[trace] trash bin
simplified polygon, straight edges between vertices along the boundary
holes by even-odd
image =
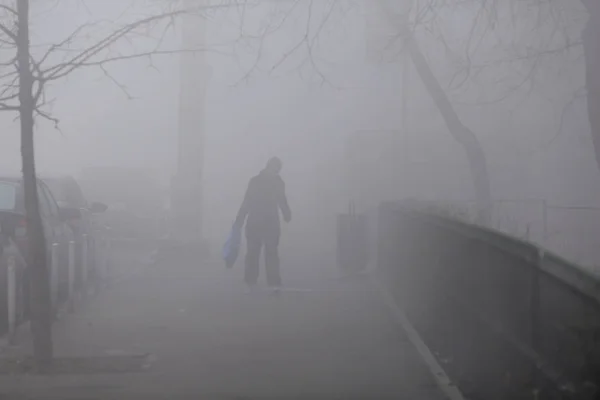
[[[368,264],[368,229],[367,216],[363,214],[356,214],[354,205],[350,203],[348,213],[342,213],[337,216],[337,259],[338,267],[345,272],[359,272],[365,270]]]

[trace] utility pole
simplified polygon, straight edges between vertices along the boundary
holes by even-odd
[[[171,194],[172,213],[171,236],[177,244],[189,244],[195,247],[203,241],[202,221],[203,217],[203,193],[202,189],[204,159],[205,99],[211,71],[204,52],[200,50],[206,48],[206,19],[191,14],[183,16],[181,39],[183,50],[197,49],[200,51],[183,51],[180,56],[180,81],[179,104],[177,171],[172,183]],[[184,7],[191,9],[196,8],[206,0],[182,0]]]

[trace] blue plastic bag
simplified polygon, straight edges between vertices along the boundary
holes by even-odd
[[[226,267],[230,268],[234,265],[236,261],[238,256],[241,243],[241,228],[234,225],[231,230],[227,238],[223,247],[222,254],[223,258],[226,263]]]

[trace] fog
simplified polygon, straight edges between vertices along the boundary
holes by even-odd
[[[56,80],[32,60],[32,73],[46,84],[34,122],[37,174],[48,182],[59,175],[75,177],[89,204],[64,207],[68,196],[59,200],[54,223],[40,201],[42,225],[29,225],[37,219],[19,214],[17,184],[6,177],[10,210],[0,211],[0,239],[12,235],[0,249],[8,294],[0,296],[9,338],[28,317],[37,328],[45,323],[60,371],[65,359],[100,359],[118,363],[122,355],[143,354],[145,374],[101,373],[29,381],[2,377],[3,371],[23,364],[3,362],[4,355],[39,355],[41,333],[0,348],[0,392],[64,397],[63,393],[149,394],[258,398],[296,395],[350,398],[462,399],[451,394],[473,381],[490,392],[497,390],[485,378],[515,386],[519,380],[503,362],[521,372],[526,364],[510,352],[540,353],[564,338],[554,326],[588,310],[588,298],[558,285],[542,267],[546,253],[520,242],[527,256],[479,238],[434,232],[379,205],[410,200],[432,211],[531,242],[587,269],[600,272],[600,153],[586,102],[590,80],[581,43],[589,12],[571,0],[532,2],[344,0],[31,0],[31,58],[71,71]],[[0,4],[0,178],[22,172],[19,113],[4,110],[16,83],[14,52],[2,39],[18,28],[2,21],[11,12]],[[352,242],[347,259],[360,265],[357,273],[340,261],[341,216],[354,212],[367,217],[367,250]],[[71,70],[66,60],[141,19],[162,16],[133,29]],[[477,312],[507,325],[524,345],[499,338]],[[49,268],[16,268],[27,263],[8,252],[31,246],[32,259]],[[446,299],[453,291],[465,304]],[[258,279],[255,266],[263,247]]]
[[[268,24],[274,25],[293,4],[272,4],[208,11],[205,59],[211,71],[204,106],[204,166],[202,179],[205,219],[203,229],[208,240],[219,243],[226,234],[241,202],[248,179],[260,171],[269,157],[277,154],[284,162],[283,172],[296,221],[288,229],[318,242],[333,234],[336,213],[345,210],[351,197],[360,204],[361,210],[372,209],[382,199],[416,198],[471,205],[475,197],[463,148],[454,140],[412,64],[408,62],[384,14],[365,3],[333,4],[300,5],[279,27],[263,38],[251,38]],[[530,64],[494,62],[509,53],[509,42],[521,34],[528,46],[548,42],[543,26],[536,36],[524,30],[528,19],[535,16],[523,14],[514,31],[498,32],[494,43],[489,37],[476,45],[483,49],[473,54],[472,65],[489,65],[468,75],[462,51],[474,13],[467,7],[454,10],[442,7],[439,12],[441,22],[432,33],[418,33],[422,48],[463,123],[473,131],[486,151],[493,199],[516,201],[516,205],[499,205],[495,218],[521,236],[527,227],[540,236],[541,210],[528,199],[544,200],[559,206],[594,206],[600,194],[584,100],[580,96],[571,101],[583,84],[583,65],[579,51],[543,58],[532,79],[524,79]],[[177,54],[115,62],[107,66],[110,77],[98,68],[84,68],[48,87],[49,110],[60,122],[57,130],[52,122],[38,118],[36,128],[37,164],[41,173],[81,175],[83,168],[98,166],[122,166],[149,168],[166,187],[176,171],[180,76],[179,58]],[[157,10],[155,2],[90,1],[32,2],[33,46],[57,43],[81,24],[96,21],[128,21]],[[20,170],[18,123],[10,113],[0,114],[3,145],[0,150],[0,167],[4,170]],[[356,166],[368,179],[348,171],[347,138],[360,133],[367,138],[359,145],[372,160]],[[125,52],[137,47],[152,46],[154,39],[132,38],[116,44],[116,50]],[[570,256],[595,264],[599,255],[584,248],[568,250]],[[574,10],[567,37],[577,38],[584,22]],[[179,24],[161,44],[166,48],[178,48],[180,41]],[[570,235],[588,236],[576,226],[562,226],[561,217],[556,218],[552,231],[568,230]],[[320,34],[307,45],[302,39],[307,27]],[[395,161],[381,161],[382,149],[390,149],[392,142],[396,149],[385,156]],[[521,221],[526,213],[528,223],[512,225],[512,219]],[[313,14],[309,25],[305,24],[309,10]],[[318,240],[307,232],[322,233]]]

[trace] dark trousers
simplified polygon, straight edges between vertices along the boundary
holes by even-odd
[[[245,262],[245,282],[248,284],[256,284],[259,276],[261,251],[264,245],[264,252],[267,283],[270,286],[281,286],[281,281],[278,250],[279,240],[279,230],[274,230],[254,231],[250,230],[246,232],[247,246],[247,252]]]

